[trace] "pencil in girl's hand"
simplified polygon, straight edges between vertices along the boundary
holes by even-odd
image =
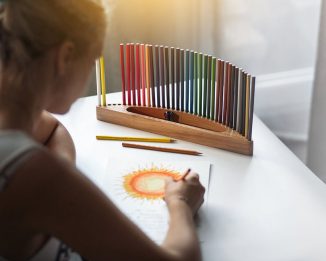
[[[189,174],[191,171],[190,167],[180,178],[176,179],[176,181],[178,181],[185,180],[185,179]]]

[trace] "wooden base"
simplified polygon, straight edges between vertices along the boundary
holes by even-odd
[[[248,140],[237,132],[219,123],[202,117],[179,111],[169,109],[135,106],[109,105],[105,107],[97,107],[96,111],[97,115],[97,119],[103,121],[120,125],[170,137],[212,147],[226,150],[242,154],[249,155],[253,155],[253,142]]]

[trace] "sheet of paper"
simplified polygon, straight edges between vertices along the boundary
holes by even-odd
[[[110,158],[108,162],[105,175],[101,188],[120,209],[125,214],[142,230],[153,240],[159,244],[163,241],[167,232],[169,217],[165,202],[162,198],[164,191],[164,180],[167,176],[174,177],[180,177],[190,167],[199,174],[201,182],[206,189],[205,198],[205,202],[207,202],[210,174],[210,163],[205,161],[165,162],[154,162],[142,160],[129,160],[122,163],[119,159]],[[205,211],[206,203],[204,204],[201,211]]]

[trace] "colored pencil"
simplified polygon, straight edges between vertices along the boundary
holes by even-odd
[[[101,87],[102,93],[102,106],[106,106],[107,105],[106,100],[106,87],[105,70],[104,58],[103,55],[100,59],[100,65],[101,79],[101,83],[102,89]]]
[[[202,92],[203,74],[203,67],[202,69],[203,63],[203,54],[201,53],[199,54],[198,67],[199,78],[198,95],[198,108],[199,116],[203,116],[202,101]]]
[[[223,123],[223,99],[224,91],[225,75],[225,71],[226,63],[225,61],[221,61],[220,74],[220,81],[219,98],[219,122],[222,123]]]
[[[130,44],[130,56],[131,74],[131,78],[132,96],[132,105],[136,105],[136,95],[135,78],[135,46],[132,42],[132,44]]]
[[[98,140],[118,141],[131,141],[144,142],[148,142],[167,143],[171,143],[175,142],[175,140],[170,138],[166,138],[144,137],[136,137],[118,136],[113,136],[97,135],[96,138]]]
[[[160,78],[160,71],[159,54],[159,47],[157,44],[155,47],[155,79],[156,95],[156,103],[157,107],[161,107],[161,95]]]
[[[215,95],[216,89],[216,59],[217,58],[213,57],[212,62],[211,79],[211,116],[211,120],[215,120],[215,103],[216,93]]]
[[[225,66],[225,73],[224,77],[225,79],[224,84],[223,103],[223,121],[222,121],[224,125],[226,125],[227,115],[228,98],[228,94],[229,76],[229,62],[226,62]]]
[[[240,134],[241,128],[241,121],[242,117],[241,113],[242,103],[242,89],[243,73],[242,69],[239,69],[238,82],[238,90],[237,113],[237,123],[236,132],[237,130]]]
[[[196,51],[194,54],[194,83],[193,100],[194,106],[193,110],[195,115],[198,115],[198,54]]]
[[[254,108],[255,90],[255,86],[256,78],[254,77],[251,78],[250,102],[250,118],[249,131],[248,138],[251,142],[252,141],[252,137],[253,119]]]
[[[150,86],[150,62],[149,57],[150,53],[149,49],[149,45],[146,45],[146,50],[145,54],[146,60],[145,58],[146,64],[146,78],[147,100],[147,106],[151,107],[151,103]]]
[[[175,48],[173,47],[171,47],[171,61],[170,65],[171,73],[170,71],[171,81],[171,105],[172,109],[175,109]]]
[[[181,102],[180,100],[181,106],[181,111],[185,111],[185,82],[184,72],[185,74],[184,68],[185,64],[184,63],[185,56],[185,52],[182,48],[180,56],[181,55],[180,59],[181,59],[180,69],[181,87],[181,91],[180,89],[181,95],[180,93]]]
[[[140,47],[141,55],[141,70],[142,94],[142,106],[146,106],[146,62],[145,57],[145,45],[143,44],[142,43]]]
[[[247,82],[246,77],[247,79],[247,74],[248,73],[244,72],[243,79],[243,84],[242,101],[242,130],[241,132],[244,137],[245,135],[246,118],[246,88]]]
[[[211,89],[212,81],[211,83],[212,73],[212,56],[208,56],[207,73],[207,95],[206,102],[207,100],[206,116],[209,120],[211,117]]]
[[[234,100],[233,117],[233,129],[236,130],[238,125],[237,126],[238,109],[238,95],[239,77],[239,69],[237,66],[235,69],[235,76],[234,93]]]
[[[131,105],[131,76],[130,59],[130,44],[126,44],[126,64],[127,80],[127,97],[128,105]]]
[[[137,43],[136,46],[136,80],[137,98],[137,105],[140,106],[141,106],[141,85],[140,68],[140,44]]]
[[[169,68],[169,48],[167,47],[164,48],[165,52],[164,54],[165,72],[165,76],[166,94],[166,101],[167,109],[170,109],[170,85]]]
[[[189,73],[189,68],[190,64],[189,66],[190,54],[190,52],[187,48],[186,53],[186,66],[185,64],[186,72],[186,90],[185,105],[186,103],[185,108],[185,112],[189,112],[189,90],[190,92],[189,85],[190,76]]]
[[[160,69],[160,83],[161,91],[162,107],[164,108],[166,107],[165,102],[165,82],[164,65],[164,47],[162,46],[160,46],[160,53],[159,57]]]
[[[150,86],[152,102],[152,107],[156,107],[156,94],[155,89],[154,68],[154,57],[153,46],[151,45],[149,45],[149,55],[150,73]]]
[[[98,106],[101,106],[101,87],[102,89],[101,84],[101,76],[100,63],[98,58],[95,63],[96,67],[96,76],[97,92],[98,102]]]
[[[120,61],[121,71],[122,87],[122,104],[125,105],[126,105],[125,88],[126,87],[125,84],[125,76],[124,59],[124,44],[120,44]]]
[[[180,149],[169,148],[161,147],[149,146],[136,144],[126,143],[122,143],[122,145],[123,147],[139,149],[150,150],[164,152],[182,154],[184,154],[198,156],[202,154],[202,153],[196,151]]]
[[[190,54],[190,88],[189,92],[190,92],[189,110],[190,113],[193,113],[194,97],[194,51],[191,51]]]
[[[245,109],[245,136],[248,140],[249,138],[249,129],[250,111],[250,87],[251,77],[248,73],[246,76],[246,86]]]
[[[206,117],[207,115],[207,81],[208,73],[207,75],[208,59],[208,55],[204,55],[204,78],[203,82],[204,80],[203,93],[203,117]]]
[[[215,99],[216,104],[215,109],[215,121],[220,122],[220,116],[219,118],[220,110],[220,99],[221,81],[221,72],[222,62],[219,58],[217,61],[216,76],[216,95]]]
[[[190,168],[188,169],[187,170],[180,178],[176,179],[176,181],[186,180],[184,179],[190,174],[191,170]]]
[[[229,112],[228,114],[229,122],[228,126],[231,128],[233,128],[233,108],[234,100],[233,102],[234,95],[234,91],[235,73],[235,67],[233,64],[231,67],[231,74],[230,89],[229,106]]]
[[[176,78],[175,76],[176,82],[176,110],[180,110],[180,49],[178,48],[176,48]]]

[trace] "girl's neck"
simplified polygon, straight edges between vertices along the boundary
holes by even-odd
[[[0,105],[0,130],[20,130],[30,135],[32,135],[34,131],[34,126],[40,115],[42,110],[41,109],[37,109],[31,104],[24,106],[15,105],[11,104],[13,105],[8,105],[4,107]]]

